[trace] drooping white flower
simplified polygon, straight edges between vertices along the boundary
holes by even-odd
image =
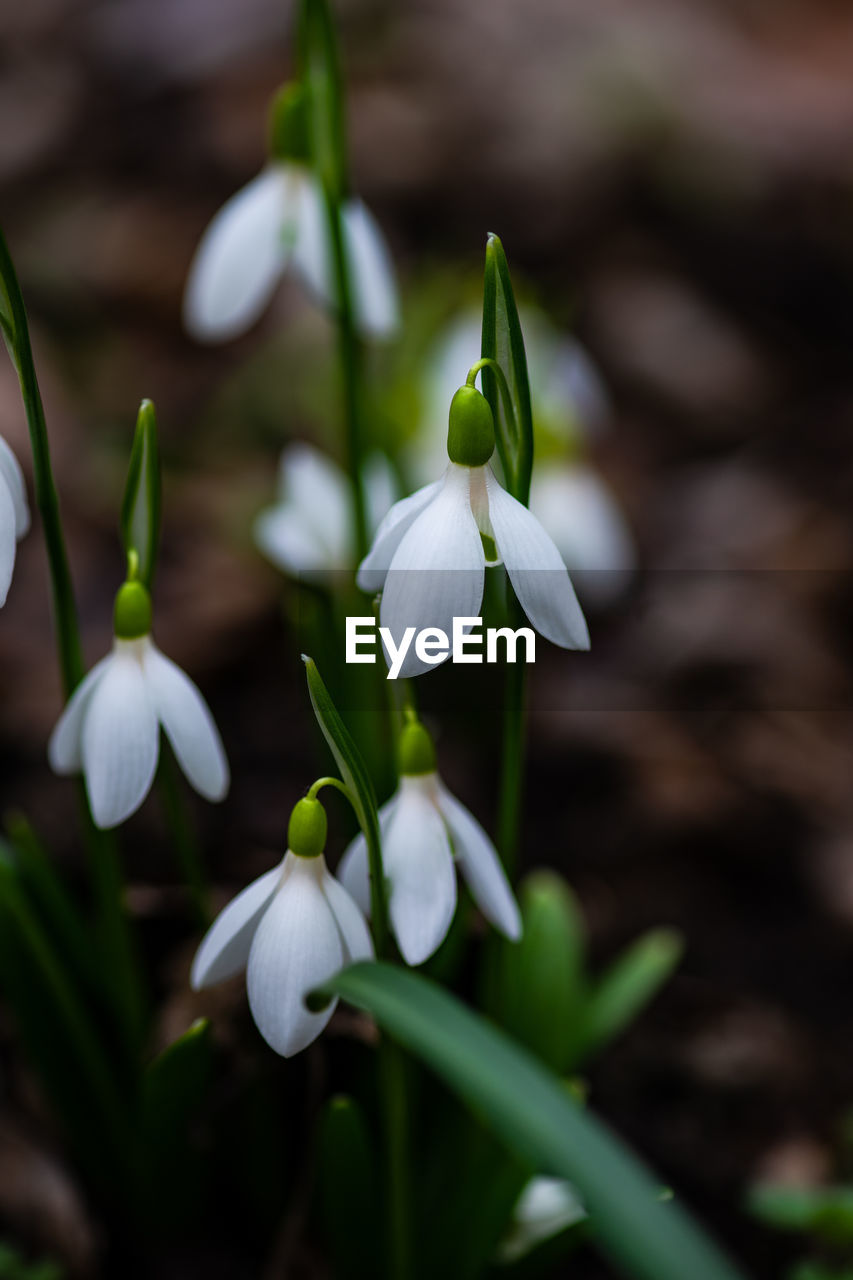
[[[13,452],[4,439],[0,436],[0,607],[5,604],[12,578],[16,555],[16,543],[26,535],[30,526],[30,516],[22,470]]]
[[[304,164],[273,160],[253,179],[226,202],[207,227],[192,262],[184,296],[183,312],[185,327],[200,342],[222,342],[240,335],[261,317],[286,269],[291,266],[324,305],[334,307],[336,296],[322,191],[311,171]],[[366,337],[389,337],[399,325],[399,303],[391,258],[377,223],[361,200],[350,197],[342,207],[344,241],[350,266],[354,313],[357,326]]]
[[[588,1216],[572,1184],[557,1177],[536,1176],[526,1184],[514,1208],[510,1228],[499,1249],[499,1261],[506,1264],[517,1261],[539,1245],[584,1219]]]
[[[208,707],[194,683],[158,649],[150,635],[150,602],[141,583],[126,583],[116,600],[116,632],[112,652],[97,663],[74,691],[51,736],[47,752],[51,766],[59,774],[83,773],[92,814],[97,827],[110,828],[118,825],[139,808],[153,783],[159,756],[159,737],[161,725],[190,784],[210,801],[222,800],[229,786],[229,770],[222,743]]]
[[[345,474],[332,460],[310,445],[299,443],[285,447],[279,463],[278,501],[259,514],[254,526],[254,539],[260,550],[278,567],[289,574],[310,579],[331,572],[352,569],[355,558],[351,489]],[[377,452],[367,458],[364,470],[364,485],[368,531],[372,534],[394,500],[398,491],[390,465],[385,455]]]
[[[321,848],[325,841],[325,816],[318,801],[305,799],[295,807],[287,842],[303,850],[300,854],[289,848],[282,862],[249,885],[220,914],[201,943],[192,965],[191,984],[196,991],[246,971],[248,996],[252,1015],[264,1039],[278,1053],[288,1058],[309,1045],[330,1021],[337,1000],[319,1012],[308,1011],[304,998],[349,962],[373,958],[373,947],[364,917],[348,892],[329,874]],[[294,830],[294,820],[308,813],[299,830]]]
[[[590,643],[586,623],[560,552],[534,515],[501,487],[488,463],[495,441],[487,435],[492,418],[485,399],[471,386],[458,390],[452,402],[448,449],[451,459],[443,478],[395,504],[381,523],[370,550],[358,570],[357,584],[370,594],[382,590],[381,623],[399,644],[408,627],[418,632],[436,627],[451,636],[454,617],[478,617],[483,599],[485,565],[504,564],[516,596],[533,627],[552,642],[567,649],[587,649]],[[410,677],[433,668],[410,647],[399,672]],[[457,432],[457,415],[462,424]]]
[[[614,494],[588,457],[587,441],[600,435],[612,414],[607,391],[592,359],[579,342],[555,330],[541,311],[528,307],[520,311],[534,403],[536,456],[528,505],[559,550],[583,601],[602,607],[618,599],[630,582],[637,560],[633,535]],[[440,425],[457,382],[459,368],[471,365],[480,355],[482,321],[479,312],[465,313],[446,327],[425,360],[422,415],[418,432],[405,451],[404,460],[409,474],[424,480],[444,465],[445,437]]]
[[[494,846],[476,819],[447,789],[436,770],[434,751],[428,733],[418,722],[405,727],[401,740],[401,777],[397,791],[379,810],[384,876],[389,889],[388,906],[391,926],[405,962],[418,966],[432,955],[446,936],[456,909],[457,893],[455,864],[459,867],[478,906],[486,918],[510,940],[517,940],[522,930],[519,909]],[[347,848],[337,871],[338,878],[367,916],[371,912],[368,857],[365,839],[359,834]]]

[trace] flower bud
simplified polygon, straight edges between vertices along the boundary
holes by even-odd
[[[114,607],[114,633],[117,638],[127,640],[136,639],[148,635],[151,629],[152,613],[150,594],[139,581],[129,581],[124,583],[116,595]]]
[[[465,385],[456,391],[450,404],[447,449],[450,460],[460,465],[471,467],[482,466],[490,459],[495,447],[495,435],[492,411],[484,396],[473,386]]]
[[[409,776],[433,773],[436,769],[436,759],[434,746],[430,734],[418,720],[406,724],[400,736],[398,748],[400,774]]]
[[[307,858],[316,857],[324,852],[327,834],[327,820],[325,811],[319,800],[306,797],[297,802],[293,809],[288,826],[288,847],[291,852],[300,857]]]
[[[305,96],[302,85],[294,83],[281,88],[273,97],[269,112],[269,153],[272,159],[279,161],[294,161],[306,164],[309,158],[309,145]]]

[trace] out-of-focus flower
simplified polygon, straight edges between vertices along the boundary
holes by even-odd
[[[526,1184],[514,1208],[511,1225],[499,1251],[499,1261],[508,1264],[519,1260],[533,1249],[564,1230],[585,1219],[587,1214],[572,1185],[563,1179],[552,1177],[536,1176]]]
[[[306,1009],[305,997],[348,963],[373,957],[373,948],[365,920],[349,893],[328,872],[323,851],[326,833],[325,813],[317,799],[304,799],[295,806],[288,830],[288,850],[282,862],[249,885],[223,910],[202,941],[192,965],[191,984],[197,991],[246,970],[248,998],[253,1017],[266,1042],[278,1053],[289,1058],[315,1040],[331,1019],[337,1000],[318,1013]]]
[[[553,643],[568,649],[589,649],[589,634],[570,579],[557,547],[533,514],[502,488],[487,462],[494,448],[494,433],[489,404],[475,388],[468,386],[459,389],[451,402],[448,450],[450,461],[443,478],[395,504],[380,525],[371,548],[358,570],[357,584],[366,592],[382,591],[381,622],[398,643],[409,626],[419,631],[438,627],[450,636],[454,617],[478,617],[483,599],[485,565],[504,564],[518,600],[534,628]],[[433,668],[409,648],[399,672],[404,676],[415,675]]]
[[[22,470],[13,452],[4,439],[0,436],[0,608],[5,603],[11,583],[15,562],[17,541],[23,538],[30,528],[30,516]]]
[[[418,722],[405,726],[400,743],[401,776],[398,789],[379,811],[385,877],[389,887],[389,912],[391,925],[405,962],[420,965],[433,954],[446,936],[455,911],[457,897],[455,859],[482,914],[509,939],[517,941],[521,931],[520,912],[495,848],[473,815],[449,792],[436,770],[434,748],[426,729]],[[370,910],[369,861],[364,837],[359,834],[346,850],[336,874],[366,915]]]
[[[611,412],[606,389],[590,356],[578,342],[558,332],[538,309],[524,308],[521,313],[534,409],[536,450],[529,506],[557,547],[584,600],[603,606],[622,595],[637,564],[634,538],[615,497],[587,456],[587,442],[603,432]],[[459,368],[469,367],[480,355],[481,321],[479,313],[465,314],[450,324],[426,357],[421,427],[404,454],[407,467],[416,478],[425,480],[443,464],[444,434],[440,428],[448,401],[456,388]]]
[[[94,822],[103,829],[118,825],[140,807],[152,785],[159,757],[159,733],[161,724],[185,775],[196,790],[211,801],[222,800],[229,786],[229,769],[221,740],[208,708],[195,684],[157,648],[150,635],[151,609],[147,590],[137,582],[125,583],[116,597],[114,642],[112,652],[96,664],[74,692],[51,735],[48,750],[50,765],[60,775],[83,771]]]
[[[287,268],[292,267],[323,304],[333,308],[337,304],[322,189],[312,173],[304,164],[272,160],[263,171],[228,200],[207,227],[192,262],[184,297],[184,322],[189,333],[201,342],[222,342],[242,334],[261,316]],[[363,202],[351,197],[342,206],[343,232],[351,274],[354,313],[357,326],[366,337],[389,337],[399,325],[399,304],[392,262],[380,229]]]
[[[309,444],[289,445],[282,453],[279,466],[278,497],[275,505],[261,512],[254,525],[254,539],[261,551],[278,567],[290,575],[320,579],[324,573],[352,569],[355,558],[351,487],[343,471],[330,459]],[[374,453],[367,458],[364,469],[364,484],[368,530],[371,535],[394,500],[398,491],[390,464],[384,454]]]

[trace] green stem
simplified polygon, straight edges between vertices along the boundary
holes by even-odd
[[[212,915],[208,882],[200,850],[181,790],[171,749],[164,741],[161,750],[158,780],[165,814],[186,887],[189,893],[196,921],[204,930],[211,924]]]
[[[383,1033],[379,1044],[380,1066],[385,1117],[386,1167],[388,1206],[388,1225],[389,1275],[395,1280],[409,1280],[412,1274],[411,1257],[411,1195],[405,1071],[405,1056],[399,1044]]]
[[[74,594],[51,463],[47,430],[31,347],[26,312],[20,288],[5,239],[0,232],[0,278],[9,310],[4,332],[17,369],[32,448],[36,504],[41,517],[50,574],[54,618],[60,669],[65,697],[69,697],[85,674]],[[140,1007],[139,986],[126,917],[123,910],[121,879],[115,837],[96,828],[83,794],[83,828],[89,856],[94,895],[100,919],[100,932],[109,948],[108,954],[117,992],[120,1017],[138,1025]]]
[[[501,774],[500,780],[498,826],[498,847],[506,871],[512,877],[518,858],[521,810],[524,778],[527,664],[519,661],[515,663],[507,663],[504,691]],[[524,619],[520,606],[514,596],[508,604],[509,624],[513,629],[523,625]]]
[[[65,697],[69,697],[83,676],[84,669],[73,589],[59,510],[58,497],[53,478],[45,418],[32,355],[26,313],[18,281],[5,239],[0,232],[0,275],[10,307],[14,348],[13,355],[19,377],[32,448],[36,504],[40,513],[49,565],[59,659]]]
[[[340,201],[324,182],[324,198],[337,308],[336,312],[339,366],[341,371],[346,439],[346,458],[352,493],[356,558],[360,561],[368,550],[368,537],[363,479],[363,438],[361,413],[362,349],[355,327],[350,270],[344,236]]]

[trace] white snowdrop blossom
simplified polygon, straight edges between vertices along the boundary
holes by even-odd
[[[30,515],[22,470],[13,452],[4,439],[0,436],[0,608],[5,603],[11,583],[15,563],[17,542],[23,538],[30,528]]]
[[[403,957],[409,965],[420,965],[434,953],[448,932],[457,905],[456,864],[459,868],[481,913],[501,932],[513,942],[522,935],[519,909],[494,846],[476,819],[447,789],[436,770],[432,745],[426,730],[418,723],[406,727],[401,742],[402,773],[397,791],[379,810],[384,875],[389,891],[388,907],[391,926]],[[370,890],[368,856],[364,835],[358,835],[348,846],[336,874],[365,914],[370,914]],[[428,769],[405,772],[407,751],[411,768],[426,765]]]
[[[209,801],[220,801],[229,787],[229,769],[222,743],[210,712],[198,689],[182,670],[158,649],[149,633],[150,609],[146,591],[137,583],[128,583],[120,590],[116,606],[116,635],[111,653],[97,663],[76,688],[51,735],[47,752],[51,766],[59,775],[83,772],[93,819],[99,828],[118,826],[141,806],[152,785],[158,763],[160,725],[163,729],[182,769],[192,786]],[[139,626],[121,624],[123,619],[141,617],[142,632]]]
[[[298,443],[285,447],[280,459],[277,503],[258,515],[253,533],[256,544],[272,563],[290,575],[317,579],[330,572],[352,569],[355,558],[352,493],[347,477],[333,461],[308,444]],[[368,531],[372,534],[399,492],[386,455],[376,452],[365,459],[364,484]]]
[[[499,1260],[506,1264],[518,1261],[533,1249],[569,1227],[586,1219],[588,1215],[571,1183],[556,1177],[536,1176],[527,1183],[514,1207],[511,1225],[499,1251]]]
[[[558,548],[583,601],[602,608],[623,595],[635,570],[637,558],[634,537],[617,500],[605,480],[587,458],[587,441],[602,434],[612,414],[608,394],[593,360],[580,343],[555,329],[539,309],[523,308],[521,314],[536,419],[536,457],[528,506]],[[418,432],[404,454],[408,473],[425,480],[443,465],[445,452],[444,433],[436,428],[455,389],[459,368],[469,366],[480,353],[482,321],[479,312],[464,313],[445,329],[426,358],[422,418]]]
[[[478,617],[483,597],[486,565],[504,564],[516,596],[534,628],[552,642],[567,649],[588,649],[588,629],[559,550],[534,515],[502,487],[488,463],[495,442],[487,401],[469,385],[457,391],[451,404],[448,450],[451,459],[443,478],[395,504],[380,525],[371,548],[358,570],[358,586],[369,594],[382,590],[381,621],[398,646],[408,627],[420,631],[438,628],[450,636],[454,617]],[[399,670],[403,677],[413,676],[433,668],[410,647]]]
[[[311,851],[299,854],[289,848],[282,862],[249,885],[222,911],[202,941],[192,964],[191,986],[199,990],[246,971],[249,1007],[261,1034],[274,1051],[288,1058],[315,1040],[329,1022],[337,1000],[315,1013],[305,1006],[305,997],[348,963],[373,958],[373,947],[364,917],[348,892],[329,874],[323,853],[312,843],[302,845],[292,817],[288,843]],[[325,842],[325,816],[318,801],[307,799],[295,806],[294,818],[303,806],[314,806],[322,813],[320,845]],[[319,817],[309,814],[309,826]]]
[[[320,301],[331,308],[337,302],[321,186],[306,165],[291,161],[273,160],[218,211],[203,235],[192,262],[185,291],[183,309],[185,328],[200,342],[222,342],[242,334],[261,317],[287,268],[292,268]],[[399,302],[391,258],[380,229],[363,202],[353,197],[342,204],[343,233],[350,268],[355,320],[364,337],[386,338],[395,332],[399,324]]]

